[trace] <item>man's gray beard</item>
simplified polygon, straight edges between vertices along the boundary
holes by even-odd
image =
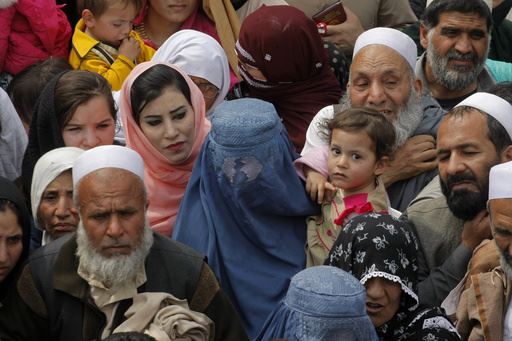
[[[509,264],[506,259],[502,252],[501,254],[500,257],[500,263],[501,267],[509,280],[512,279],[512,265]]]
[[[153,233],[149,226],[149,222],[146,220],[139,244],[129,255],[114,255],[110,257],[103,256],[93,245],[88,234],[84,229],[82,219],[78,225],[77,234],[77,249],[76,254],[79,258],[80,268],[88,274],[92,274],[104,285],[109,288],[120,287],[133,282],[142,267],[153,243]]]
[[[399,148],[404,145],[408,138],[411,137],[420,124],[423,117],[423,113],[420,102],[417,97],[419,93],[412,87],[406,103],[402,108],[401,106],[397,115],[397,119],[391,122],[395,129],[395,149]],[[350,109],[352,106],[351,98],[346,91],[341,101],[342,110]]]
[[[452,49],[443,57],[436,52],[432,40],[433,30],[428,33],[428,45],[426,53],[427,62],[431,68],[433,76],[436,82],[440,84],[444,87],[450,90],[463,90],[476,80],[483,69],[487,58],[487,51],[483,60],[479,60],[478,55],[472,52],[468,54],[464,55]],[[473,61],[474,67],[469,70],[454,70],[449,68],[448,65],[450,58],[468,59]]]

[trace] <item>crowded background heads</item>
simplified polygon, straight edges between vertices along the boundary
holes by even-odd
[[[205,117],[205,108],[203,96],[199,89],[187,75],[176,67],[170,64],[154,62],[138,64],[124,83],[120,96],[122,121],[124,126],[127,146],[138,152],[144,158],[146,175],[145,182],[148,190],[149,204],[148,217],[152,228],[170,237],[179,206],[199,151],[210,128],[210,123]]]
[[[19,115],[28,134],[30,123],[32,119],[34,108],[41,93],[44,88],[50,80],[50,79],[64,71],[72,69],[67,61],[62,58],[50,57],[50,58],[32,65],[26,68],[21,72],[17,74],[9,84],[6,91],[11,99],[16,110]]]
[[[0,165],[0,176],[4,177],[12,181],[14,181],[18,179],[22,172],[22,167],[23,155],[28,143],[28,139],[22,123],[13,105],[6,92],[0,89],[0,156],[1,160]]]
[[[314,22],[301,11],[291,6],[263,6],[248,16],[242,23],[236,49],[239,61],[239,69],[242,76],[248,83],[250,97],[258,98],[272,103],[281,117],[295,147],[300,151],[304,144],[306,130],[315,114],[323,107],[338,102],[341,95],[340,86],[330,68],[322,41]]]
[[[158,50],[169,37],[180,30],[189,29],[199,31],[209,35],[222,45],[230,65],[230,82],[231,86],[238,82],[238,78],[236,72],[236,55],[234,49],[236,39],[240,26],[240,22],[231,2],[224,2],[201,0],[192,0],[182,1],[178,6],[168,6],[166,2],[162,0],[145,0],[142,9],[134,21],[134,30],[138,32],[146,44]]]
[[[205,101],[207,116],[210,116],[214,108],[224,100],[230,88],[229,67],[228,61],[225,53],[220,44],[210,36],[198,31],[185,29],[177,32],[170,37],[157,51],[152,60],[156,62],[160,61],[169,63],[177,66],[189,75],[194,82],[199,88],[203,94]]]

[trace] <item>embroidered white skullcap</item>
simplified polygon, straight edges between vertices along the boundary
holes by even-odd
[[[512,106],[509,102],[498,96],[483,92],[477,92],[456,105],[454,108],[462,106],[467,106],[478,109],[493,117],[504,127],[508,134],[512,138]]]
[[[402,56],[406,60],[413,70],[415,69],[417,54],[417,47],[414,41],[406,34],[396,29],[384,27],[377,27],[363,32],[356,40],[353,53],[354,58],[360,50],[369,45],[384,45],[394,50]]]
[[[104,146],[99,146],[85,151],[74,163],[72,174],[74,187],[83,177],[97,170],[104,168],[117,168],[126,170],[131,172],[137,176],[142,180],[144,180],[144,162],[140,155],[135,151],[129,148],[115,145],[108,145]]]
[[[512,198],[512,161],[507,162],[499,164],[491,168],[489,176],[489,194],[488,199],[490,200],[495,199]]]

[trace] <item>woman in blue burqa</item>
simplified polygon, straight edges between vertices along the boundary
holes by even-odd
[[[302,183],[296,173],[293,162],[297,156],[273,104],[259,100],[246,98],[222,103],[215,110],[212,117],[212,128],[203,145],[181,204],[173,234],[173,238],[190,246],[207,256],[209,263],[219,280],[223,290],[227,293],[238,311],[250,338],[256,337],[266,318],[286,294],[291,277],[305,267],[305,256],[304,247],[306,235],[305,217],[319,212],[319,207],[309,200]]]

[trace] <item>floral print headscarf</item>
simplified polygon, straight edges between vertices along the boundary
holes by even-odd
[[[374,213],[369,213],[354,217],[344,226],[330,252],[325,264],[338,267],[350,273],[361,281],[363,285],[370,279],[376,277],[384,278],[396,283],[400,284],[403,292],[399,309],[396,315],[387,323],[377,328],[378,334],[382,336],[400,335],[401,323],[407,315],[418,307],[417,284],[417,277],[418,263],[417,259],[418,245],[416,238],[406,221],[400,220],[386,214]]]

